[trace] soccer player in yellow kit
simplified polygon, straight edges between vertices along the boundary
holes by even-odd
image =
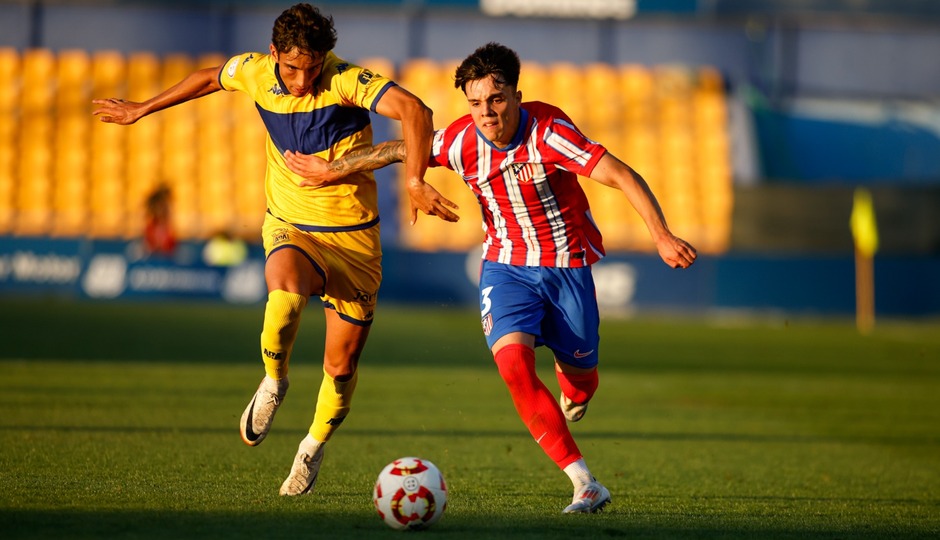
[[[312,424],[295,457],[291,472],[280,488],[281,496],[309,493],[315,485],[326,443],[348,414],[358,377],[357,366],[371,326],[382,273],[376,184],[372,172],[353,173],[342,181],[313,191],[298,186],[303,179],[288,169],[284,156],[297,152],[333,160],[373,144],[368,110],[400,121],[409,157],[405,165],[413,222],[418,210],[454,222],[458,217],[446,207],[454,205],[423,181],[432,133],[431,112],[418,98],[381,75],[342,60],[332,52],[337,40],[332,18],[323,14],[315,7],[302,2],[286,10],[275,20],[269,53],[242,53],[220,66],[195,71],[175,85],[141,104],[114,98],[93,100],[98,108],[92,112],[104,122],[126,125],[157,111],[221,90],[245,92],[253,98],[267,130],[265,189],[268,208],[262,230],[266,258],[265,275],[268,291],[260,343],[265,376],[242,416],[239,427],[243,441],[251,447],[262,443],[288,388],[288,366],[303,310],[310,295],[319,295],[324,307],[326,331],[322,381]]]

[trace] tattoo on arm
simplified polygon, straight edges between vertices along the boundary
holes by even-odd
[[[404,161],[406,154],[404,141],[400,140],[383,142],[368,149],[351,153],[330,163],[330,170],[342,176],[356,172],[379,169],[392,163]]]

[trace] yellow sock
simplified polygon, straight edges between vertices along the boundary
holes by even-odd
[[[301,314],[306,304],[307,300],[304,296],[280,290],[276,290],[269,293],[265,310],[263,328],[261,335],[261,343],[262,357],[267,375],[275,380],[279,380],[287,376],[290,357],[300,323]]]
[[[358,370],[346,381],[339,381],[331,377],[324,371],[323,378],[319,392],[314,419],[309,431],[310,435],[317,441],[326,442],[339,427],[349,412],[353,394],[358,380]]]

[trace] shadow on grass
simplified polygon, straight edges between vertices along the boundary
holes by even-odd
[[[227,539],[328,538],[332,539],[401,538],[403,533],[389,529],[372,513],[363,511],[336,515],[306,507],[305,501],[285,501],[269,512],[252,510],[241,513],[205,513],[182,511],[74,511],[0,510],[0,524],[5,539],[61,538],[80,539],[121,538],[148,539],[223,538]],[[534,516],[521,519],[517,516],[487,516],[476,513],[471,516],[445,515],[441,522],[420,533],[430,539],[521,539],[560,540],[602,538],[661,539],[825,539],[852,538],[857,539],[932,538],[928,531],[886,529],[874,527],[842,530],[814,530],[810,528],[775,528],[760,524],[759,518],[739,523],[721,524],[722,516],[632,516],[625,514]]]

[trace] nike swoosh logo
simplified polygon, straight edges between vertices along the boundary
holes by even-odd
[[[257,435],[253,432],[252,428],[253,424],[253,410],[257,397],[257,393],[251,403],[245,427],[245,436],[249,441],[253,441],[257,439]]]
[[[574,351],[573,355],[574,357],[579,359],[584,358],[592,354],[594,351],[593,349],[588,351],[584,353],[581,353],[579,349],[575,351]]]
[[[540,444],[541,440],[547,435],[547,432],[546,432],[541,435],[541,436],[536,439],[536,443],[539,444]]]

